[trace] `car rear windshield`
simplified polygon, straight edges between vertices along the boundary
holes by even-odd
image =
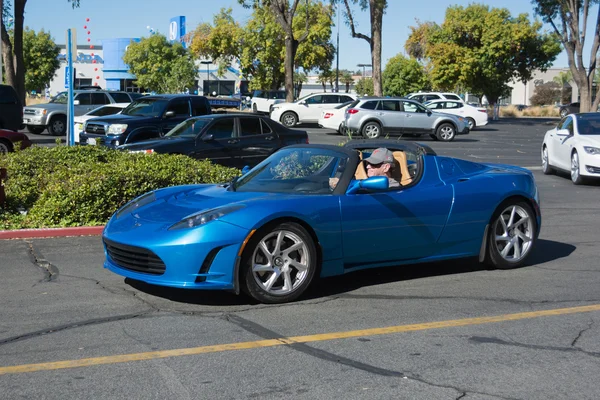
[[[150,98],[141,98],[129,104],[122,112],[123,115],[135,116],[156,117],[161,116],[165,109],[168,101],[164,99]]]

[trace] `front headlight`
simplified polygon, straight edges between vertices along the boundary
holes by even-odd
[[[116,218],[119,218],[123,215],[131,212],[143,206],[151,203],[155,201],[156,197],[155,192],[149,192],[133,200],[116,212]]]
[[[600,155],[600,149],[595,147],[585,146],[584,145],[584,149],[588,154],[595,155]]]
[[[45,115],[47,114],[47,110],[45,109],[36,109],[35,112],[36,115]]]
[[[186,217],[177,223],[168,228],[170,230],[183,229],[196,227],[217,219],[225,215],[245,207],[245,205],[239,204],[234,205],[226,206],[204,211],[190,215]]]
[[[107,135],[108,134],[121,134],[125,132],[128,126],[127,124],[111,124],[108,129]]]

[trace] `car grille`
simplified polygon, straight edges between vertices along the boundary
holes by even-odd
[[[36,110],[34,109],[24,109],[23,113],[26,115],[34,115],[36,114]]]
[[[155,275],[162,275],[165,271],[165,264],[158,256],[151,251],[146,249],[117,243],[104,238],[103,240],[107,250],[108,255],[115,264],[122,268],[133,271]]]
[[[92,123],[88,123],[85,127],[85,133],[96,134],[105,134],[105,126],[102,124]]]

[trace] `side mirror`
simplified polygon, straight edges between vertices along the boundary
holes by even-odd
[[[173,111],[167,111],[165,114],[165,118],[171,118],[175,116],[175,112]]]
[[[250,170],[251,168],[247,165],[245,165],[242,169],[241,171],[243,176],[244,175],[247,174]]]
[[[375,176],[362,180],[354,181],[352,185],[350,185],[346,193],[348,194],[352,194],[357,192],[361,189],[365,189],[371,191],[383,191],[389,189],[389,179],[385,176]]]
[[[73,104],[76,105],[80,105],[80,100],[73,100]]]
[[[569,136],[570,134],[569,130],[565,129],[557,129],[556,133],[558,137],[559,136]]]
[[[203,136],[202,135],[202,139],[205,143],[206,142],[214,140],[214,135],[212,133],[208,133]]]
[[[305,100],[303,100],[299,102],[299,104],[304,105],[306,105],[307,104]]]

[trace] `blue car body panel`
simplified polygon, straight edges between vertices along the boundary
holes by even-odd
[[[113,216],[106,226],[103,235],[106,256],[105,267],[119,275],[157,285],[184,288],[239,290],[239,268],[243,249],[252,234],[270,224],[285,220],[300,223],[313,236],[319,255],[321,277],[339,275],[350,271],[381,266],[398,265],[479,255],[485,232],[495,210],[508,198],[516,196],[531,204],[538,217],[538,233],[541,222],[537,189],[531,171],[518,167],[479,163],[438,156],[426,146],[411,144],[421,156],[418,173],[412,185],[382,192],[350,194],[338,189],[326,194],[301,194],[233,191],[228,185],[190,185],[166,188],[155,191],[155,200],[127,212],[127,206]],[[169,229],[174,224],[200,211],[211,210],[230,205],[239,205],[235,210],[205,224],[187,229]],[[150,273],[136,266],[140,254],[160,261],[162,273]],[[368,144],[355,143],[346,152],[350,153],[357,149],[366,148]],[[350,176],[343,176],[339,182],[350,182],[354,172],[349,172]],[[293,147],[319,148],[328,146],[298,145]]]

